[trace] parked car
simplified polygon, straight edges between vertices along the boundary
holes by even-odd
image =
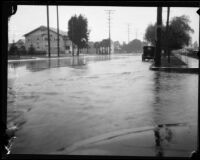
[[[142,61],[145,61],[145,59],[153,59],[154,58],[155,48],[154,46],[144,46],[143,48]]]

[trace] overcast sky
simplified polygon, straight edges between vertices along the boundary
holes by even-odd
[[[91,31],[89,38],[90,41],[99,41],[103,39],[108,38],[108,15],[105,10],[113,10],[111,17],[111,39],[115,41],[120,41],[120,43],[128,41],[128,24],[130,24],[130,34],[129,39],[132,40],[136,38],[142,40],[144,36],[145,30],[149,24],[154,24],[156,21],[157,11],[157,7],[102,7],[94,6],[96,7],[88,6],[59,6],[59,25],[61,30],[67,31],[68,27],[68,21],[70,17],[76,14],[78,15],[81,14],[85,16],[88,20],[88,26]],[[18,8],[17,13],[10,18],[9,25],[9,42],[16,41],[19,39],[24,38],[23,35],[40,26],[41,25],[47,26],[46,6],[33,6],[20,5]],[[194,34],[191,34],[192,38],[192,42],[198,41],[199,29],[199,18],[196,12],[198,8],[177,8],[173,7],[170,11],[170,18],[175,16],[188,15],[191,21],[190,25],[194,30]],[[50,27],[57,27],[56,10],[56,6],[49,6],[50,20]],[[163,8],[163,23],[166,23],[167,8]]]

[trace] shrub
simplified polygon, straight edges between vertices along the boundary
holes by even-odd
[[[8,53],[10,54],[8,55],[18,55],[18,50],[17,46],[13,43],[10,48]]]

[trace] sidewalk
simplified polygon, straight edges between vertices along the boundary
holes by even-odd
[[[159,71],[173,72],[180,73],[193,73],[198,74],[199,72],[198,64],[198,60],[190,57],[184,57],[176,54],[172,54],[170,57],[170,63],[168,63],[167,57],[161,57],[161,65],[160,67],[156,67],[154,64],[154,63],[150,66],[150,70]]]
[[[197,146],[196,145],[197,130],[197,126],[190,126],[186,124],[169,124],[163,126],[155,127],[151,127],[141,128],[134,130],[121,131],[121,133],[113,133],[105,135],[106,136],[96,137],[77,143],[72,146],[67,148],[63,151],[52,153],[52,154],[83,155],[97,155],[120,156],[144,156],[151,157],[149,156],[164,157],[189,157],[192,151],[196,150]]]
[[[86,57],[91,56],[95,56],[97,55],[89,54],[80,54],[79,56],[75,55],[76,56],[68,55],[61,55],[59,58],[58,56],[54,54],[55,55],[51,55],[50,59],[48,56],[39,57],[35,56],[29,57],[22,57],[19,59],[8,59],[8,63],[12,62],[16,62],[29,61],[35,61],[42,60],[57,59],[63,59],[79,57],[88,56]]]
[[[195,58],[184,55],[176,55],[177,57],[178,58],[182,61],[187,64],[188,68],[198,68],[198,66],[199,60]]]

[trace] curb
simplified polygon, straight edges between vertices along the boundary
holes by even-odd
[[[156,67],[152,64],[150,67],[150,70],[157,71],[173,72],[178,73],[188,73],[195,74],[199,74],[199,68],[185,68],[171,67]]]

